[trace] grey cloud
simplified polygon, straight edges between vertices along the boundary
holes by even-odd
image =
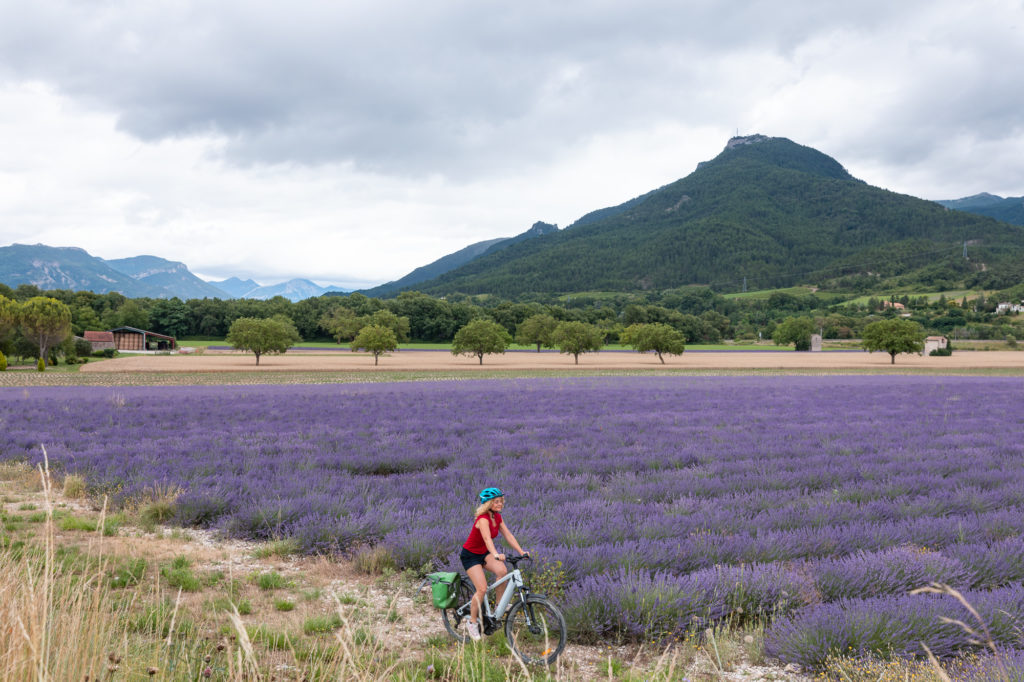
[[[746,80],[757,82],[758,55],[787,57],[815,35],[834,30],[866,32],[907,20],[928,3],[880,1],[799,3],[788,7],[767,0],[730,3],[649,0],[641,2],[393,3],[168,2],[34,3],[8,7],[3,13],[13,20],[0,30],[0,53],[9,78],[35,78],[54,83],[61,91],[117,114],[119,128],[145,141],[207,133],[224,136],[226,158],[236,164],[349,162],[361,169],[394,174],[470,177],[508,165],[541,164],[600,133],[641,128],[662,120],[729,125],[733,109],[744,104],[743,84],[716,81],[716,63],[723,55],[740,54],[750,59]]]

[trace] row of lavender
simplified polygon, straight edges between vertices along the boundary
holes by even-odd
[[[907,598],[924,611],[955,608],[938,598],[903,596],[907,590],[934,579],[993,595],[995,587],[1018,595],[1024,576],[1024,470],[1018,411],[1024,387],[1014,378],[807,377],[749,378],[649,377],[305,386],[27,389],[0,394],[0,457],[37,459],[42,442],[58,466],[84,473],[93,485],[121,500],[145,496],[152,487],[182,486],[178,520],[257,538],[295,536],[308,551],[337,551],[383,542],[402,566],[420,567],[434,560],[451,565],[470,521],[474,491],[497,484],[509,494],[506,516],[522,543],[550,563],[560,560],[570,583],[564,602],[578,631],[610,636],[661,636],[721,618],[769,612],[775,619],[768,646],[789,659],[814,665],[831,646],[870,650],[871,642],[841,626],[833,611],[876,614],[863,629],[913,643],[929,637],[909,626]],[[920,618],[936,641],[953,636],[929,616]],[[1023,613],[1015,596],[999,595],[1005,611]]]

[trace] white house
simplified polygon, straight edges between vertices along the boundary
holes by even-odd
[[[1009,302],[1003,302],[998,304],[996,310],[997,314],[1018,314],[1024,312],[1024,304],[1013,304]]]
[[[933,350],[939,350],[947,348],[948,344],[948,339],[944,336],[928,336],[925,340],[923,355],[927,356],[930,355]]]

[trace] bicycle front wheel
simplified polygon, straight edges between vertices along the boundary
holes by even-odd
[[[556,606],[546,599],[538,596],[529,596],[524,604],[521,600],[513,604],[509,610],[505,625],[506,638],[514,653],[527,665],[552,665],[566,646],[566,625],[563,615]]]
[[[453,638],[462,643],[468,643],[470,639],[465,625],[469,620],[469,606],[462,607],[468,603],[475,593],[472,583],[466,578],[462,577],[455,602],[451,608],[442,610],[442,619],[446,630]],[[459,610],[464,610],[464,614],[460,616]]]

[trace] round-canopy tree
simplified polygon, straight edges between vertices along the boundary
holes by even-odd
[[[523,345],[531,345],[536,344],[537,352],[540,352],[542,345],[548,347],[552,346],[551,336],[558,323],[556,319],[550,315],[544,314],[536,314],[522,321],[516,328],[516,342]]]
[[[552,333],[552,343],[559,348],[560,352],[574,355],[575,364],[578,364],[578,358],[581,353],[600,350],[604,341],[604,333],[594,325],[577,321],[561,322]]]
[[[662,364],[664,364],[663,354],[681,355],[685,349],[685,338],[681,332],[664,323],[643,323],[630,325],[620,335],[620,340],[623,344],[631,346],[637,351],[642,353],[654,350]]]
[[[71,310],[67,305],[53,298],[45,297],[33,297],[24,302],[18,309],[18,320],[24,337],[40,350],[38,356],[41,360],[47,358],[49,349],[65,340],[71,332]]]
[[[398,344],[396,334],[391,328],[377,324],[372,324],[362,328],[351,343],[352,351],[362,349],[373,354],[375,365],[378,365],[379,356],[385,352],[397,350]]]
[[[777,326],[772,336],[773,342],[777,345],[787,345],[793,343],[796,351],[809,351],[811,346],[811,337],[814,332],[814,322],[811,318],[803,317],[798,318],[788,317]]]
[[[226,340],[235,348],[249,351],[254,353],[256,357],[256,364],[259,364],[260,356],[264,354],[283,353],[301,339],[291,320],[281,314],[270,318],[259,318],[245,317],[236,319],[230,326]]]
[[[924,350],[925,331],[918,323],[900,318],[895,318],[874,322],[866,326],[862,333],[862,346],[870,352],[881,350],[890,354],[892,365],[895,361],[895,356],[900,353],[920,353]]]
[[[452,348],[452,353],[457,355],[461,354],[477,356],[481,366],[484,354],[498,353],[503,354],[511,343],[511,336],[503,326],[489,319],[479,318],[469,322],[455,333]]]

